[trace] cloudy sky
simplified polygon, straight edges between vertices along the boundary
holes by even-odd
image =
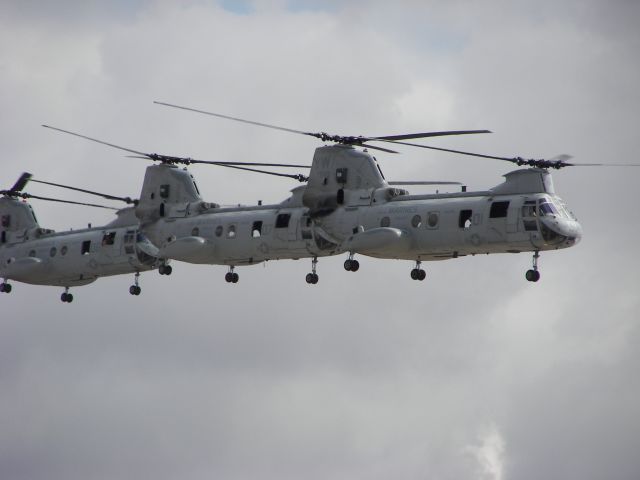
[[[427,281],[412,282],[409,263],[362,258],[359,273],[344,272],[341,258],[320,260],[318,286],[304,283],[310,261],[284,261],[241,269],[237,286],[224,283],[224,267],[175,264],[172,277],[143,273],[139,298],[127,294],[133,276],[111,277],[74,290],[74,304],[60,303],[61,289],[14,284],[13,293],[0,296],[0,477],[10,479],[212,479],[537,479],[541,478],[636,479],[640,477],[640,376],[640,316],[637,193],[640,169],[574,168],[554,173],[555,186],[584,226],[583,242],[573,249],[541,255],[542,281],[532,285],[523,278],[531,262],[529,254],[467,258],[427,265]],[[309,162],[317,141],[156,106],[153,100],[178,103],[304,130],[376,135],[429,130],[488,128],[492,135],[436,140],[431,144],[492,154],[544,158],[568,152],[579,162],[639,162],[640,7],[633,1],[346,2],[290,1],[43,1],[0,2],[0,188],[8,188],[24,170],[45,179],[123,195],[138,195],[146,163],[115,151],[41,128],[44,122],[137,149],[215,160]],[[477,190],[498,184],[511,165],[409,148],[400,155],[377,155],[388,179],[458,180]],[[281,201],[295,183],[201,166],[191,168],[206,199],[223,204]],[[109,222],[110,212],[32,202],[43,226],[59,230]],[[31,193],[50,196],[58,192],[32,184]]]

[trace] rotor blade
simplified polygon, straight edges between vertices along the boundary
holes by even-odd
[[[219,166],[230,168],[260,173],[276,176],[291,178],[297,180],[301,182],[306,182],[308,179],[308,177],[301,174],[287,174],[263,170],[244,167],[237,166],[233,165],[227,165],[223,164]]]
[[[208,164],[218,165],[223,166],[265,166],[274,167],[297,168],[311,168],[311,165],[293,164],[267,163],[257,162],[240,162],[218,161],[207,161],[203,160],[189,159],[191,163]]]
[[[58,187],[81,192],[101,197],[110,200],[115,200],[122,201],[128,204],[136,203],[137,201],[128,197],[124,197],[116,196],[79,188],[61,184],[50,182],[32,179],[32,182],[44,184]]]
[[[457,131],[451,131],[431,132],[408,134],[404,134],[388,136],[367,137],[363,140],[370,141],[374,140],[385,141],[390,141],[395,142],[395,141],[439,136],[462,135],[470,134],[493,133],[488,130],[459,130]]]
[[[570,166],[594,166],[615,167],[640,167],[640,164],[614,164],[594,163],[568,163],[565,165]]]
[[[184,110],[203,114],[239,122],[288,132],[312,136],[318,135],[311,132],[307,132],[299,130],[283,127],[273,125],[260,122],[243,119],[212,112],[202,110],[158,101],[154,101],[155,104],[161,105]]]
[[[24,199],[30,198],[35,199],[64,203],[101,208],[113,210],[119,210],[118,208],[110,207],[96,204],[80,202],[59,199],[34,195],[26,193],[22,193],[18,195]]]
[[[31,178],[32,176],[33,175],[27,172],[24,172],[19,178],[9,191],[10,192],[19,192],[24,188]]]
[[[514,162],[513,158],[488,155],[481,154],[439,147],[435,147],[424,145],[406,142],[396,141],[390,141],[390,143],[417,147],[454,153],[485,158],[501,160],[512,162]]]
[[[443,181],[392,181],[387,183],[390,185],[400,185],[398,186],[407,185],[463,185],[459,182]]]
[[[147,158],[151,158],[153,154],[149,154],[113,144],[100,140],[93,138],[80,134],[65,130],[55,127],[46,125],[42,125],[43,127],[58,131],[89,140],[98,143],[109,146],[114,148],[132,153],[143,156]]]
[[[381,147],[374,146],[369,144],[361,143],[363,144],[358,144],[362,147],[376,150],[383,151],[389,153],[393,153],[395,154],[400,153],[394,150],[388,149]]]

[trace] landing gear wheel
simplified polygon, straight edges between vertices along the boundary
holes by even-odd
[[[351,271],[354,272],[358,271],[360,266],[358,260],[352,260],[351,263]]]
[[[306,282],[309,284],[317,284],[319,280],[319,276],[315,273],[308,273],[306,276]]]
[[[12,285],[4,282],[0,284],[0,292],[5,293],[10,293],[12,289]]]
[[[426,271],[424,270],[419,270],[419,274],[418,279],[419,281],[423,281],[426,277]]]
[[[347,271],[351,271],[352,269],[352,260],[350,259],[346,259],[344,263],[344,269]]]
[[[239,274],[234,272],[234,273],[231,274],[231,283],[238,283],[239,279]]]
[[[73,300],[73,295],[70,293],[65,292],[61,294],[61,301],[64,303],[71,303]]]
[[[530,269],[526,272],[525,277],[528,281],[532,282],[536,282],[539,281],[540,277],[540,273],[539,271]]]
[[[160,275],[171,275],[172,271],[172,267],[169,265],[161,264],[158,269]]]
[[[141,289],[140,287],[136,285],[131,285],[133,286],[130,286],[129,293],[132,295],[136,295],[134,296],[140,295],[141,291]]]
[[[418,280],[420,275],[420,271],[416,268],[415,268],[411,270],[410,275],[412,280]]]
[[[233,273],[231,272],[227,272],[225,275],[225,280],[227,283],[231,283],[233,278]]]

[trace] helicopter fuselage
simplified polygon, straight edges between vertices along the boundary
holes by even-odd
[[[313,217],[309,209],[303,206],[274,205],[253,207],[220,208],[211,213],[189,215],[187,209],[179,209],[187,216],[162,218],[145,230],[150,238],[160,249],[160,256],[195,263],[230,265],[248,265],[270,260],[318,257],[349,252],[373,257],[424,261],[448,259],[466,255],[539,251],[571,247],[581,239],[581,227],[559,198],[545,193],[506,195],[497,195],[489,191],[416,196],[402,195],[384,203],[361,206],[340,206],[328,215]]]
[[[22,240],[12,242],[0,246],[0,278],[10,279],[29,284],[69,287],[89,284],[99,277],[146,271],[154,268],[156,259],[141,251],[136,244],[139,233],[137,226],[128,227],[102,227],[56,233],[52,232],[33,231],[25,234]]]

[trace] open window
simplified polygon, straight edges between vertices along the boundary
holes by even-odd
[[[103,235],[102,241],[102,245],[105,246],[114,245],[115,241],[116,232],[108,232]]]
[[[227,230],[227,238],[229,238],[231,239],[236,237],[236,226],[234,225],[230,225]]]
[[[90,253],[91,245],[91,241],[89,240],[82,242],[81,253],[81,255],[87,255]]]
[[[262,221],[254,221],[252,226],[251,235],[253,238],[257,238],[261,237],[262,233]]]
[[[502,218],[507,217],[508,210],[510,201],[496,201],[491,204],[490,211],[490,218]]]
[[[465,209],[460,211],[459,218],[459,228],[467,229],[471,227],[472,223],[472,218],[473,212],[469,209]]]
[[[276,221],[275,228],[287,228],[290,220],[291,214],[287,213],[282,213],[284,214],[278,214]]]

